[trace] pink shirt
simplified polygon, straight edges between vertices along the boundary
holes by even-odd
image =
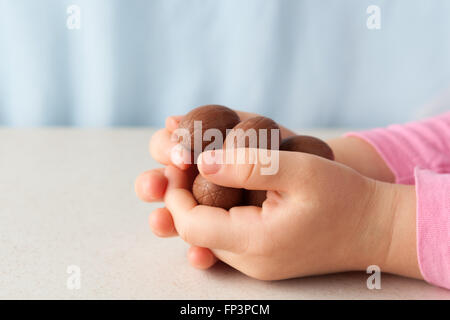
[[[356,136],[370,143],[378,152],[395,175],[396,183],[405,184],[415,184],[417,197],[417,247],[420,270],[425,280],[432,284],[450,289],[450,111],[437,117],[403,125],[392,125],[386,128],[380,128],[357,133],[353,132],[347,134],[347,136]]]

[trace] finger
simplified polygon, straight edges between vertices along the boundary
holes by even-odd
[[[172,164],[176,166],[182,170],[185,170],[190,167],[193,161],[193,156],[191,152],[185,148],[180,144],[178,144],[173,147],[172,148],[170,152],[170,160]]]
[[[253,190],[274,190],[288,193],[293,191],[306,179],[311,176],[313,167],[311,166],[311,162],[316,161],[322,161],[319,157],[297,152],[289,152],[273,150],[267,150],[251,148],[239,148],[237,149],[232,149],[209,151],[203,152],[198,159],[198,167],[201,174],[207,179],[214,183],[225,186],[237,188],[243,188]]]
[[[172,165],[168,165],[164,170],[164,176],[167,178],[168,182],[166,189],[166,193],[170,189],[174,189],[178,188],[191,190],[192,185],[195,178],[198,174],[198,170],[196,166],[192,166],[187,170],[182,170]]]
[[[164,191],[171,189],[178,188],[189,189],[198,172],[194,167],[190,168],[189,170],[183,171],[173,166],[168,166],[165,168],[157,169],[162,172],[165,179],[168,182]],[[150,227],[155,234],[161,237],[165,237],[176,236],[177,234],[171,213],[167,208],[159,208],[152,212],[149,217],[149,223]],[[161,197],[164,197],[164,192]]]
[[[180,120],[181,120],[182,116],[178,115],[173,115],[175,116],[170,116],[166,118],[165,125],[166,129],[171,133],[178,128]]]
[[[168,184],[168,180],[164,173],[164,168],[160,168],[148,171],[147,171],[138,176],[135,182],[135,191],[139,199],[143,201],[148,202],[161,201],[164,195],[164,193]]]
[[[188,251],[187,256],[189,261],[192,266],[198,269],[207,269],[213,266],[218,260],[214,255],[210,249],[201,247],[193,246],[191,246]]]
[[[172,214],[177,232],[183,240],[193,245],[215,249],[221,249],[231,251],[239,251],[248,242],[249,230],[249,225],[254,224],[258,219],[262,208],[252,207],[240,207],[248,210],[241,210],[239,214],[232,210],[238,208],[232,208],[229,212],[221,208],[198,205],[190,191],[183,189],[171,189],[166,192],[165,201],[167,207]]]
[[[167,208],[158,208],[152,212],[149,216],[149,224],[150,228],[154,234],[160,237],[170,237],[177,236],[178,234],[175,228],[173,220],[171,215]]]
[[[157,161],[165,165],[172,164],[178,166],[180,169],[185,170],[191,166],[192,160],[192,156],[191,152],[182,147],[172,136],[172,134],[166,129],[161,129],[156,132],[152,137],[150,141],[149,147],[151,156]]]
[[[171,133],[166,129],[161,129],[156,132],[150,139],[149,148],[151,156],[157,161],[162,164],[167,165],[171,163],[170,157],[172,148],[179,143],[171,138]]]

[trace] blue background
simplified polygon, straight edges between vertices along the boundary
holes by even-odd
[[[387,1],[337,0],[120,0],[0,0],[0,125],[23,126],[58,125],[91,126],[106,126],[163,125],[165,117],[171,114],[181,114],[198,105],[217,103],[240,109],[262,113],[290,127],[371,127],[406,121],[450,109],[450,103],[432,103],[450,84],[450,1],[396,0]],[[66,27],[67,7],[76,3],[81,9],[81,30],[70,30]],[[366,26],[368,5],[378,5],[381,9],[381,30],[369,30]]]

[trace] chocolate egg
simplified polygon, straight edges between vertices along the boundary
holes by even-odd
[[[244,202],[246,205],[257,206],[261,207],[266,198],[266,195],[267,191],[263,190],[245,190],[244,195]]]
[[[278,150],[281,140],[281,136],[278,124],[271,119],[262,116],[258,116],[239,123],[230,131],[225,140],[224,148],[230,147],[239,148],[247,148],[251,147],[256,148],[272,149],[272,130],[278,130],[278,144],[273,146],[273,148]]]
[[[178,141],[187,149],[198,153],[203,151],[209,144],[214,142],[219,144],[220,148],[222,147],[223,140],[226,136],[226,130],[231,129],[239,123],[240,119],[236,112],[226,107],[218,105],[206,105],[193,109],[182,118],[179,124],[179,129],[188,129],[188,141],[181,136],[178,137]],[[221,141],[205,141],[204,136],[205,131],[209,129],[218,129],[222,135]],[[201,127],[194,127],[194,121],[200,121]],[[200,139],[197,143],[197,150],[193,150],[195,149],[194,139]]]
[[[319,156],[330,160],[334,160],[334,155],[332,150],[327,143],[317,138],[310,136],[301,135],[297,135],[282,140],[282,142],[280,146],[280,150],[288,151],[301,152],[307,153]]]
[[[243,196],[243,190],[241,189],[231,188],[217,185],[209,181],[200,174],[196,177],[193,183],[192,191],[195,198],[199,204],[210,206],[219,207],[227,210],[235,206],[241,205]]]
[[[228,135],[225,141],[224,149],[232,146],[236,148],[249,147],[254,147],[268,149],[278,149],[281,141],[281,136],[278,124],[271,119],[260,116],[251,118],[238,124]],[[266,190],[244,190],[244,203],[247,205],[262,206],[262,204],[266,198]],[[278,130],[278,138],[277,145],[272,145],[272,129]],[[265,136],[261,135],[260,129],[267,130]]]

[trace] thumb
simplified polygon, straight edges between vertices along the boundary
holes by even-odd
[[[293,189],[293,184],[298,184],[298,178],[302,160],[305,154],[272,150],[249,148],[243,148],[231,149],[206,151],[199,155],[197,162],[200,173],[207,179],[216,184],[229,187],[239,188],[243,188],[251,190],[274,190],[284,192],[288,192]]]

